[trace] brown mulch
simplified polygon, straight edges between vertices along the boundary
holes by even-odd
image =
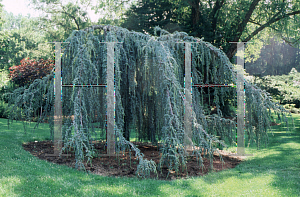
[[[92,165],[91,165],[85,161],[84,163],[86,170],[92,173],[104,176],[131,177],[135,177],[137,175],[135,174],[138,164],[138,160],[136,160],[134,152],[131,153],[131,160],[128,151],[126,151],[124,156],[118,156],[120,157],[112,156],[102,156],[96,157],[92,159]],[[33,155],[41,159],[45,160],[62,165],[66,165],[70,167],[75,168],[75,156],[73,152],[69,152],[67,153],[72,155],[69,157],[64,156],[60,157],[47,156],[44,154],[53,154],[54,150],[52,141],[36,141],[23,144],[24,149],[29,152]],[[180,178],[184,178],[194,176],[203,176],[209,172],[209,159],[203,157],[203,163],[205,167],[203,170],[200,168],[195,156],[187,156],[187,167],[188,175],[185,170],[177,174],[173,171],[170,171],[169,175],[167,178],[168,170],[165,166],[162,169],[162,173],[158,170],[158,179],[165,180],[171,180]],[[213,166],[213,171],[219,171],[228,169],[233,168],[241,162],[245,158],[233,156],[229,156],[227,152],[220,150],[224,161],[223,166],[218,155],[216,154],[214,155]],[[148,160],[152,159],[157,165],[160,159],[160,155],[157,147],[150,144],[140,143],[135,143]],[[102,142],[96,141],[98,142],[94,142],[96,151],[100,154],[104,154],[107,152],[104,150],[105,144]],[[152,174],[151,177],[156,179],[156,175]],[[63,152],[65,154],[68,152]]]
[[[84,165],[86,170],[92,173],[104,176],[131,177],[136,177],[136,172],[137,166],[139,161],[134,157],[136,153],[132,152],[131,155],[131,160],[128,152],[127,150],[124,156],[116,157],[100,156],[92,159],[92,165],[86,163],[85,159]],[[23,144],[24,149],[40,159],[55,163],[62,165],[66,165],[70,167],[75,168],[75,156],[74,152],[67,152],[72,155],[69,157],[64,156],[60,157],[46,156],[46,154],[53,154],[53,143],[50,141],[36,141]],[[185,170],[177,174],[173,171],[170,171],[169,175],[167,178],[168,171],[167,167],[163,167],[162,172],[158,171],[158,179],[165,180],[171,180],[181,178],[185,178],[193,176],[201,176],[206,175],[209,171],[209,161],[207,158],[203,158],[203,163],[204,167],[203,170],[200,168],[195,156],[187,156],[187,169],[188,175]],[[213,163],[213,171],[220,171],[228,169],[233,168],[241,162],[246,157],[231,156],[228,154],[233,154],[222,150],[219,150],[222,155],[224,161],[223,166],[219,156],[215,152]],[[141,143],[134,143],[141,151],[148,160],[152,159],[158,165],[161,156],[160,155],[157,146],[152,146],[151,144]],[[105,154],[106,152],[104,149],[105,146],[103,142],[94,142],[96,151],[100,154]],[[271,122],[270,126],[280,125],[280,123]],[[156,179],[156,175],[152,174],[151,177]],[[231,119],[231,117],[225,117]]]
[[[270,126],[274,126],[281,125],[281,123],[272,122],[271,121]]]

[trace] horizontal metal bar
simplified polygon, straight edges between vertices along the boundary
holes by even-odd
[[[252,42],[228,42],[231,43],[254,43]]]
[[[87,87],[91,87],[95,86],[97,87],[101,87],[108,86],[106,84],[94,85],[88,85],[90,84],[86,85],[77,85],[79,84],[73,85],[69,85],[65,84],[61,86],[66,87],[82,87],[86,86]]]
[[[236,84],[221,84],[223,85],[219,84],[221,85],[215,84],[210,84],[202,85],[198,84],[200,85],[196,84],[191,86],[198,87],[222,87],[220,86],[225,87],[229,87],[236,86]]]
[[[98,42],[101,43],[124,43],[122,42]]]
[[[48,43],[71,43],[69,42],[45,42]]]
[[[109,157],[112,156],[121,156],[121,157],[125,155],[121,154],[97,154],[97,155],[102,157],[109,156]]]
[[[196,41],[198,42],[174,42],[177,43],[200,43],[200,41]]]

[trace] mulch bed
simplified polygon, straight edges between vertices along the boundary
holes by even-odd
[[[136,177],[136,172],[137,166],[139,161],[135,159],[135,154],[133,151],[131,154],[131,159],[128,152],[127,150],[124,156],[116,157],[100,156],[92,159],[92,165],[86,163],[85,159],[84,165],[87,171],[96,174],[103,176],[130,177]],[[40,159],[55,163],[62,165],[66,165],[70,167],[75,168],[75,156],[74,152],[69,152],[67,153],[72,155],[68,157],[63,156],[61,157],[46,156],[46,154],[53,154],[54,150],[52,141],[36,141],[23,144],[24,149]],[[181,178],[185,178],[193,176],[203,176],[209,172],[209,159],[203,157],[203,163],[204,167],[203,170],[200,168],[195,156],[188,156],[187,161],[187,167],[188,175],[185,170],[177,174],[173,171],[169,171],[165,166],[162,170],[162,174],[159,170],[158,175],[158,179],[165,180],[171,180]],[[231,156],[228,154],[233,154],[225,151],[219,150],[225,163],[222,164],[218,155],[214,153],[213,167],[213,171],[220,171],[228,169],[233,168],[241,162],[246,157]],[[161,156],[159,153],[157,146],[154,146],[150,144],[136,142],[135,143],[147,159],[155,161],[156,164],[158,164]],[[95,150],[100,154],[106,154],[105,146],[104,142],[94,142]],[[280,125],[280,123],[271,122],[270,126]],[[156,179],[156,175],[152,174],[151,177]],[[169,176],[167,178],[168,172]],[[67,152],[64,152],[65,155]]]
[[[272,122],[271,121],[270,126],[274,126],[281,125],[281,123]]]
[[[92,159],[92,165],[86,163],[86,160],[84,163],[86,170],[92,173],[104,176],[127,177],[136,177],[136,172],[135,174],[139,160],[136,160],[134,152],[131,153],[131,160],[127,150],[124,156],[118,156],[120,157],[112,156],[100,156]],[[67,153],[72,155],[69,157],[64,156],[60,157],[47,156],[44,154],[53,154],[54,150],[52,141],[36,141],[23,144],[24,149],[40,159],[55,163],[62,165],[66,165],[70,167],[75,168],[75,156],[73,152],[69,152]],[[185,178],[193,176],[203,176],[209,172],[209,159],[203,158],[203,163],[205,167],[203,170],[200,168],[195,156],[187,156],[187,167],[188,175],[185,170],[177,174],[174,171],[170,171],[169,175],[167,178],[168,170],[165,166],[162,169],[162,173],[158,170],[158,179],[163,180],[171,180],[181,178]],[[214,171],[219,171],[228,169],[233,168],[240,163],[244,159],[240,157],[229,156],[227,152],[220,150],[224,161],[223,166],[218,155],[214,155],[213,165]],[[148,160],[152,159],[154,161],[158,164],[161,156],[160,155],[157,147],[150,144],[140,143],[134,143],[141,151]],[[104,148],[105,146],[104,142],[98,142],[94,142],[96,151],[101,154],[105,154],[106,152]],[[152,174],[150,178],[156,178],[156,175]],[[63,152],[66,154],[67,152]]]

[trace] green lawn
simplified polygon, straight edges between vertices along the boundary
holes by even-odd
[[[274,137],[270,136],[270,143],[269,148],[258,150],[254,147],[246,149],[246,152],[254,154],[254,157],[249,157],[242,163],[233,169],[223,171],[219,173],[211,172],[207,176],[173,181],[145,180],[134,178],[124,178],[102,177],[97,175],[89,174],[66,167],[40,160],[33,156],[29,153],[22,149],[22,143],[29,141],[44,140],[49,137],[48,124],[43,124],[33,132],[29,130],[25,135],[22,122],[14,122],[8,130],[6,119],[0,119],[0,196],[81,196],[181,196],[300,196],[300,115],[293,115],[296,129],[290,132],[291,134],[286,133],[284,126],[276,126],[274,130]]]

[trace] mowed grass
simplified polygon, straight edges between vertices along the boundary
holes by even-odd
[[[135,178],[122,178],[106,177],[90,174],[67,167],[40,160],[33,156],[22,148],[22,143],[38,140],[37,141],[49,139],[49,132],[47,124],[41,124],[39,128],[34,131],[28,130],[25,135],[22,122],[14,122],[8,130],[6,119],[0,119],[0,196],[81,196],[181,196],[294,196],[300,196],[300,115],[293,115],[296,129],[286,133],[284,125],[274,126],[274,136],[270,135],[270,142],[269,147],[258,150],[254,147],[246,148],[246,153],[254,154],[254,156],[248,158],[234,169],[226,170],[218,173],[212,172],[203,177],[192,178],[170,181],[150,180],[146,180]],[[229,149],[234,150],[234,146]]]

